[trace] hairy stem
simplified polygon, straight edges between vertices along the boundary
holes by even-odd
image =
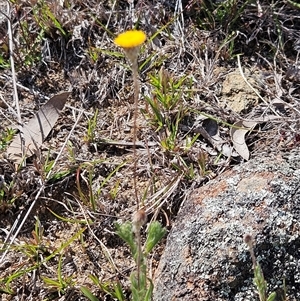
[[[134,91],[134,111],[133,138],[133,146],[134,166],[134,175],[133,179],[134,183],[134,192],[137,205],[137,212],[139,209],[139,198],[137,188],[137,152],[136,148],[137,134],[137,125],[138,105],[139,88],[138,75],[138,66],[137,61],[136,59],[133,63],[132,68],[133,73]]]

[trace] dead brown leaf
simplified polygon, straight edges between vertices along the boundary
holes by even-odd
[[[250,155],[249,150],[245,141],[245,136],[247,132],[251,130],[257,125],[257,121],[247,120],[242,120],[235,123],[234,124],[232,128],[231,126],[230,134],[232,139],[233,145],[238,154],[245,160],[249,160]]]
[[[13,160],[16,164],[20,164],[23,160],[22,143],[22,134],[23,136],[23,145],[24,153],[25,157],[31,156],[36,149],[40,147],[48,135],[55,124],[59,116],[60,112],[63,108],[66,102],[70,92],[64,92],[54,96],[43,106],[40,109],[34,117],[29,120],[28,124],[22,126],[22,133],[17,134],[8,148],[6,152],[9,159]]]

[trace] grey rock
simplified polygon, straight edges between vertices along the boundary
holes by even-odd
[[[248,301],[260,300],[253,284],[253,273],[251,257],[248,248],[243,239],[246,234],[250,234],[255,240],[254,251],[257,259],[261,265],[268,284],[269,293],[281,287],[285,278],[288,301],[300,300],[300,158],[299,149],[287,154],[279,154],[262,158],[255,158],[244,164],[235,167],[227,171],[204,186],[194,191],[191,196],[183,205],[179,213],[175,224],[168,237],[165,250],[156,273],[155,282],[154,301],[174,300],[229,301]]]
[[[7,8],[7,4],[6,1],[2,0],[0,0],[0,24],[1,24],[5,21],[6,21]]]

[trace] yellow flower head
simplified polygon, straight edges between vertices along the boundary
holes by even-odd
[[[138,47],[144,43],[146,39],[146,35],[143,31],[139,30],[129,30],[120,34],[114,39],[114,43],[119,46],[125,49]]]

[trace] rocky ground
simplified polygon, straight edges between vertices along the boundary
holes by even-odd
[[[254,241],[255,254],[263,269],[265,278],[269,284],[268,288],[269,294],[275,290],[277,294],[276,300],[299,300],[300,296],[299,233],[300,228],[299,219],[299,158],[298,149],[289,153],[273,155],[266,157],[256,158],[242,165],[236,166],[192,193],[190,199],[184,203],[178,215],[177,220],[170,233],[167,244],[156,275],[154,300],[255,300],[257,296],[256,288],[253,284],[253,272],[252,261],[248,247],[245,241],[245,235],[251,235]],[[286,299],[282,297],[286,289]]]

